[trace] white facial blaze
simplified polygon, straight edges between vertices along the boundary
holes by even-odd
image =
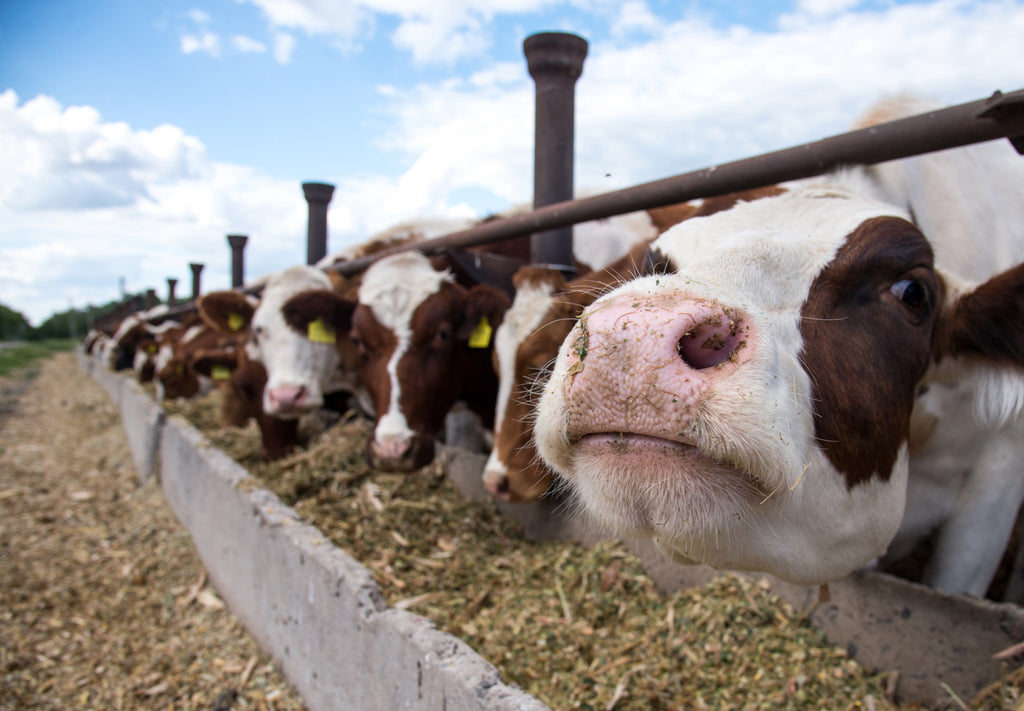
[[[400,387],[398,380],[398,364],[410,346],[412,334],[411,322],[415,310],[431,295],[439,291],[443,283],[455,281],[449,272],[439,272],[432,267],[428,259],[418,252],[406,252],[382,259],[368,269],[359,288],[359,303],[369,307],[380,325],[391,330],[398,341],[386,367],[390,382],[390,396],[387,413],[380,413],[375,430],[375,440],[408,439],[414,435],[399,405]]]
[[[505,314],[502,323],[495,332],[494,341],[494,351],[497,357],[499,369],[499,387],[496,404],[495,427],[496,437],[502,426],[515,382],[516,359],[519,346],[539,327],[553,303],[553,286],[548,282],[540,283],[531,282],[522,285],[517,291],[510,309]],[[500,461],[495,449],[491,455],[491,459],[496,462]]]

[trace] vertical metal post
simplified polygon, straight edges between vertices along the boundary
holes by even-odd
[[[155,289],[150,288],[146,290],[145,295],[144,307],[147,311],[151,309],[156,305],[157,299]]]
[[[565,33],[541,33],[526,37],[523,47],[529,73],[534,79],[536,92],[535,125],[534,209],[573,198],[574,119],[574,84],[581,74],[588,47],[587,41],[576,35]],[[568,227],[535,234],[531,237],[531,258],[534,263],[555,265],[569,273],[574,272],[572,228]]]
[[[196,299],[200,296],[201,290],[201,275],[204,265],[200,263],[190,263],[189,266],[192,272],[192,300]]]
[[[175,278],[167,277],[168,291],[167,305],[172,308],[176,303],[176,297],[175,293],[176,287],[178,280]]]
[[[248,237],[245,235],[235,234],[226,236],[231,249],[232,277],[232,288],[238,288],[244,286],[244,250]]]
[[[327,252],[327,208],[333,194],[334,186],[329,184],[309,182],[302,185],[309,212],[307,236],[307,265],[313,265],[325,256]]]

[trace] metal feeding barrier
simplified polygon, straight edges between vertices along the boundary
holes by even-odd
[[[377,259],[402,251],[417,249],[427,254],[485,244],[583,222],[700,198],[705,198],[823,174],[840,167],[858,164],[873,164],[1008,137],[1019,153],[1024,153],[1024,89],[1009,93],[997,92],[990,97],[760,155],[581,199],[561,202],[537,208],[531,212],[491,221],[441,237],[339,264],[331,268],[345,275],[360,272]]]
[[[574,121],[574,86],[582,71],[588,43],[574,34],[551,32],[527,36],[523,46],[529,72],[535,83],[534,210],[512,216],[490,219],[475,226],[436,238],[384,250],[372,255],[333,264],[327,269],[345,275],[357,274],[378,259],[403,251],[417,250],[430,255],[530,236],[531,262],[557,266],[571,273],[573,261],[573,224],[820,175],[843,166],[878,163],[1008,137],[1019,152],[1024,152],[1024,89],[1003,93],[997,90],[991,97],[845,133],[808,143],[580,199],[569,199],[573,194]],[[315,264],[327,253],[327,208],[335,189],[331,184],[307,182],[301,185],[309,207],[306,264]],[[232,287],[258,295],[262,284],[243,285],[245,235],[228,235],[232,266]],[[193,264],[192,298],[174,305],[173,286],[165,318],[193,310],[199,291],[199,264]]]

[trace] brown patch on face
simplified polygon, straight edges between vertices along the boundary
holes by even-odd
[[[379,323],[369,307],[360,304],[355,307],[352,318],[351,340],[355,346],[361,360],[360,371],[362,382],[373,400],[378,420],[389,411],[390,395],[390,380],[387,370],[387,364],[397,346],[397,337],[392,331]]]
[[[466,289],[446,281],[438,291],[428,297],[414,310],[411,322],[411,344],[398,363],[397,372],[399,387],[399,405],[411,429],[418,433],[433,436],[442,430],[445,415],[454,403],[463,387],[465,375],[458,351],[460,347],[458,336],[461,324],[460,317],[466,310]]]
[[[894,217],[877,217],[862,223],[846,240],[833,261],[815,278],[800,316],[803,347],[800,359],[811,380],[816,442],[851,488],[876,476],[888,481],[901,445],[907,441],[916,387],[929,363],[936,300],[941,298],[940,283],[933,269],[933,253],[926,239],[910,222]]]

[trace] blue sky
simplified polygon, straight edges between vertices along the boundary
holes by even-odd
[[[329,250],[337,251],[399,221],[426,217],[482,215],[531,200],[533,86],[521,53],[522,38],[537,31],[566,30],[585,36],[591,47],[577,90],[577,189],[609,190],[839,133],[875,98],[893,91],[914,91],[950,104],[1024,87],[1020,39],[1024,34],[1024,2],[801,0],[770,2],[555,0],[344,0],[61,0],[0,3],[0,209],[0,301],[39,322],[54,311],[117,298],[120,277],[132,292],[150,287],[165,295],[167,276],[179,278],[179,294],[189,289],[188,262],[204,262],[203,290],[228,287],[231,272],[225,234],[248,233],[247,275],[250,279],[305,260],[306,209],[299,183],[312,180],[338,185],[329,213]]]

